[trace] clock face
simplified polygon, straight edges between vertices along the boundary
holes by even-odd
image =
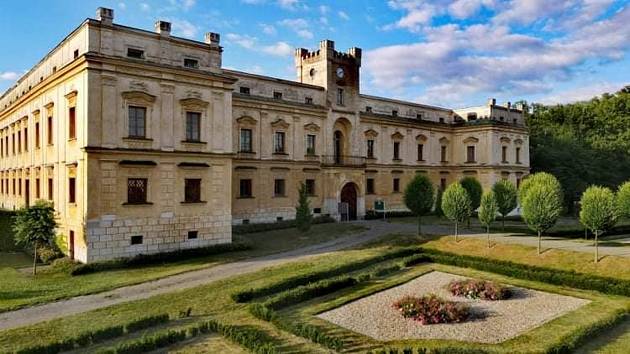
[[[336,76],[340,79],[342,79],[344,77],[345,73],[343,68],[342,67],[338,67],[340,68],[337,68],[336,72]]]

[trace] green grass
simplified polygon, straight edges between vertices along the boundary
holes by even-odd
[[[11,212],[4,210],[0,210],[0,252],[15,251],[19,248],[15,244],[13,237],[12,222],[11,218],[14,214]]]
[[[19,271],[13,268],[0,268],[0,312],[7,311],[30,305],[76,296],[106,291],[123,286],[135,284],[193,270],[205,268],[231,261],[286,251],[358,233],[366,228],[351,224],[332,223],[326,224],[314,225],[308,233],[301,234],[294,229],[289,229],[234,236],[235,240],[241,240],[252,244],[253,250],[215,255],[165,264],[159,264],[135,268],[106,271],[78,276],[71,276],[64,272],[44,271],[34,277],[27,272]]]
[[[5,267],[16,268],[20,268],[32,266],[33,260],[30,256],[24,253],[20,252],[0,252],[0,269]]]

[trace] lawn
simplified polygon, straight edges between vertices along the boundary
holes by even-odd
[[[303,275],[313,271],[336,269],[343,265],[387,252],[393,247],[381,244],[359,249],[342,251],[321,255],[316,258],[275,267],[216,282],[195,288],[123,304],[20,328],[0,332],[0,352],[13,350],[25,345],[42,344],[72,336],[87,329],[97,329],[126,322],[130,319],[167,312],[175,318],[181,310],[191,308],[193,318],[203,318],[209,316],[224,323],[254,327],[271,335],[281,352],[304,353],[324,353],[330,351],[305,339],[280,330],[271,323],[254,318],[248,310],[248,304],[234,302],[230,296],[234,292],[268,285],[298,275]],[[541,327],[495,347],[502,352],[520,352],[531,347],[536,349],[557,341],[565,335],[594,321],[606,318],[618,309],[628,309],[630,301],[625,297],[603,295],[595,292],[577,290],[506,277],[490,273],[436,264],[422,264],[416,266],[327,295],[281,311],[283,316],[293,314],[300,321],[311,321],[314,313],[410,280],[433,269],[466,276],[484,278],[524,287],[590,299],[591,303],[567,315],[556,319]],[[212,335],[198,338],[191,342],[192,346],[180,345],[174,347],[179,353],[223,352],[242,352],[230,342]],[[330,327],[332,334],[338,334],[351,344],[350,349],[361,350],[383,345],[336,327]],[[418,345],[435,346],[449,344],[442,341],[417,341]],[[470,347],[483,347],[483,345],[471,345]],[[386,343],[393,346],[401,343]],[[319,324],[326,325],[320,319]]]
[[[21,252],[0,252],[0,269],[7,267],[12,268],[20,268],[32,266],[33,262],[32,258],[26,254]]]
[[[301,234],[294,229],[288,229],[234,236],[235,241],[244,241],[249,243],[254,247],[249,251],[234,252],[187,260],[143,267],[108,271],[78,276],[71,276],[64,272],[56,271],[41,271],[35,278],[26,271],[6,267],[0,268],[0,312],[7,311],[30,305],[76,296],[106,291],[123,286],[135,284],[193,270],[201,269],[236,260],[265,255],[286,251],[331,240],[363,231],[364,227],[351,224],[335,223],[314,225],[308,233]]]

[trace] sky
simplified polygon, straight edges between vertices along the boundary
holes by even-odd
[[[102,6],[115,9],[115,23],[152,30],[157,19],[171,21],[174,35],[202,41],[205,32],[220,32],[224,67],[293,80],[296,76],[293,61],[294,47],[315,49],[322,38],[334,40],[337,49],[343,51],[355,46],[363,49],[361,93],[371,94],[454,108],[483,104],[492,96],[500,102],[523,100],[548,104],[564,103],[587,99],[605,92],[614,92],[630,83],[630,0],[391,0],[387,1],[365,0],[312,1],[302,0],[110,0],[53,1],[33,0],[29,1],[4,1],[0,6],[0,92],[8,88],[86,18],[95,16],[96,7]]]

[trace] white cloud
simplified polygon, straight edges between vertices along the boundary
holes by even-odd
[[[140,9],[143,11],[147,12],[151,9],[149,4],[145,3],[140,3],[139,6],[140,4]]]
[[[309,27],[308,21],[303,18],[296,18],[294,19],[285,19],[277,22],[279,25],[287,28],[292,30],[300,37],[306,39],[313,39],[313,34]]]
[[[320,5],[318,9],[319,9],[319,10],[322,15],[326,15],[329,12],[330,8],[329,6],[324,5]]]
[[[0,72],[0,80],[5,81],[16,81],[20,76],[20,74],[16,72],[8,71],[4,72]]]
[[[264,34],[271,35],[275,35],[277,31],[276,32],[276,28],[272,25],[262,23],[264,24],[260,24],[260,26]]]
[[[295,10],[299,8],[306,8],[306,5],[302,4],[299,0],[277,0],[277,4],[281,7],[290,10]]]
[[[281,41],[272,45],[264,46],[262,49],[263,52],[271,55],[278,56],[291,56],[293,53],[293,47],[291,47],[288,43]]]
[[[169,2],[173,7],[186,11],[190,10],[191,8],[195,6],[196,2],[196,0],[169,0]]]
[[[343,11],[339,11],[338,14],[339,17],[344,20],[348,20],[351,18]]]
[[[199,27],[190,22],[186,20],[178,19],[173,19],[172,22],[173,35],[180,36],[192,39],[196,37],[199,32]]]
[[[551,105],[552,104],[562,104],[589,100],[595,96],[599,96],[604,93],[613,93],[618,91],[630,82],[598,82],[596,83],[590,83],[586,85],[566,90],[551,93],[543,98],[540,103]]]
[[[431,3],[420,0],[391,0],[387,3],[392,9],[399,10],[403,10],[407,12],[404,16],[395,23],[384,26],[384,29],[389,30],[389,29],[398,28],[406,29],[413,32],[417,32],[421,30],[423,26],[430,24],[433,17],[440,12],[440,9]]]
[[[246,35],[242,35],[233,33],[229,33],[225,36],[229,43],[230,42],[238,45],[244,48],[249,49],[254,49],[258,40],[254,37],[253,37]]]
[[[505,8],[505,9],[495,16],[494,21],[498,23],[516,23],[527,24],[535,22],[543,18],[551,18],[555,15],[564,11],[570,8],[573,2],[574,1],[567,1],[531,0],[511,0]]]
[[[119,2],[118,5],[119,8],[124,11],[125,9],[126,11],[126,4],[123,2]]]
[[[456,0],[448,7],[449,13],[455,17],[461,19],[465,19],[470,17],[478,13],[480,9],[484,6],[490,8],[494,7],[496,1],[492,0]]]
[[[300,30],[297,30],[296,33],[299,37],[306,39],[311,39],[313,38],[313,34],[311,31],[304,29]]]

